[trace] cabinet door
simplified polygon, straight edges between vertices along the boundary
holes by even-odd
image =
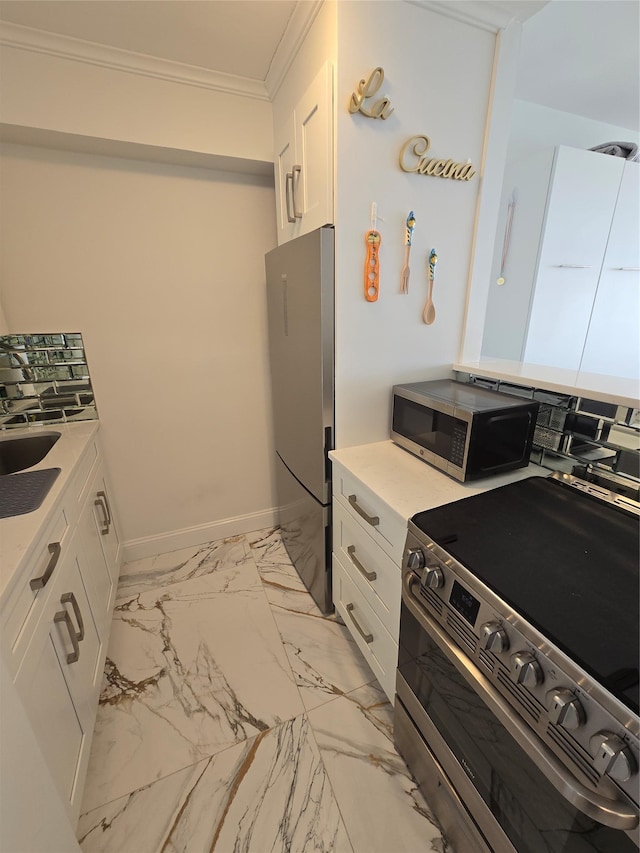
[[[581,365],[583,371],[633,378],[640,376],[640,211],[639,207],[640,191],[640,163],[625,162],[622,181],[616,206]]]
[[[333,148],[332,65],[327,61],[295,108],[295,131],[297,164],[301,167],[299,173],[294,174],[294,197],[298,212],[302,213],[300,233],[307,233],[319,227],[333,222]]]
[[[275,172],[276,194],[277,231],[279,245],[293,238],[300,230],[300,220],[295,218],[293,206],[293,184],[294,176],[293,169],[296,164],[295,131],[294,113],[292,112],[284,126],[276,130],[275,141]]]
[[[55,584],[16,677],[15,684],[57,787],[71,813],[76,815],[80,805],[82,785],[88,761],[91,735],[95,718],[96,695],[101,683],[102,649],[85,592],[78,564],[78,550],[74,548],[61,566]]]
[[[117,585],[120,568],[120,539],[116,520],[104,472],[101,472],[96,480],[95,497],[92,502],[96,519],[100,532],[100,541],[105,559],[113,581]]]
[[[102,531],[108,530],[106,510],[103,503],[98,497],[98,484],[94,484],[81,514],[78,525],[83,553],[83,563],[82,572],[90,605],[101,637],[105,637],[110,625],[116,583],[109,568],[102,546]]]
[[[549,196],[523,360],[532,363],[577,369],[580,363],[623,170],[624,159],[559,145]]]

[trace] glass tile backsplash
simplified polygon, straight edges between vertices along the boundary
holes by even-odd
[[[527,385],[520,385],[467,373],[457,372],[458,380],[541,402],[534,435],[531,461],[550,469],[569,473],[636,500],[640,499],[640,410],[587,398],[552,392]]]
[[[96,419],[97,411],[81,332],[77,333],[0,336],[0,430],[21,427],[37,423],[46,424]]]

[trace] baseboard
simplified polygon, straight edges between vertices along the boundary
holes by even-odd
[[[271,527],[276,525],[277,513],[276,507],[262,512],[258,512],[147,537],[125,541],[122,545],[122,559],[124,563],[169,552],[187,547],[203,545],[212,541]]]

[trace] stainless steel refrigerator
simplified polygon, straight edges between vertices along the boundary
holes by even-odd
[[[333,611],[331,588],[331,469],[328,453],[333,447],[334,423],[334,229],[328,225],[277,247],[265,256],[275,451],[276,481],[279,522],[284,545],[301,579],[322,611],[326,613]]]

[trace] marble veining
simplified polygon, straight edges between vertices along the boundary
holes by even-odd
[[[114,618],[78,833],[83,853],[323,853],[408,853],[445,851],[439,830],[408,769],[393,746],[393,709],[346,629],[335,616],[323,616],[292,567],[277,530],[270,529],[127,565],[124,571]]]
[[[84,805],[90,808],[110,800],[298,715],[303,708],[269,608],[261,588],[228,592],[219,575],[202,577],[134,595],[120,601],[116,607],[92,749]]]
[[[340,813],[306,717],[300,716],[270,730],[82,816],[78,828],[78,836],[84,853],[105,853],[116,850],[120,853],[151,853],[155,851],[188,852],[272,851],[353,853]]]
[[[206,575],[221,573],[221,582],[225,583],[228,590],[259,587],[260,581],[256,571],[252,553],[244,536],[236,536],[213,542],[197,548],[187,548],[161,555],[145,558],[126,564],[120,577],[117,596],[118,599],[145,590],[182,582]],[[230,571],[235,566],[236,572]]]
[[[309,718],[325,766],[340,806],[350,839],[355,851],[392,851],[396,853],[414,853],[418,851],[442,853],[446,850],[437,822],[406,765],[395,749],[392,738],[392,708],[380,686],[376,682],[310,711]]]

